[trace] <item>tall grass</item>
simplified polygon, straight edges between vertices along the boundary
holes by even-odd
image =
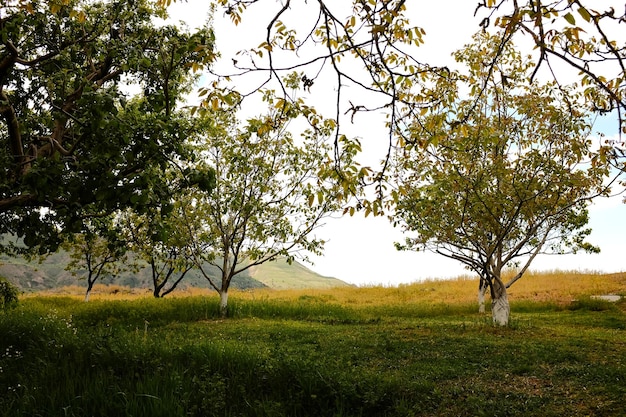
[[[316,298],[321,302],[355,306],[395,305],[399,304],[404,305],[414,303],[447,304],[471,304],[477,302],[478,278],[466,275],[450,280],[427,280],[410,284],[402,284],[396,287],[380,286],[352,287],[312,290],[287,290],[275,291],[266,289],[249,292],[236,293],[238,297],[249,299],[277,299],[289,301],[303,297]],[[536,302],[567,304],[575,299],[586,295],[615,294],[626,296],[626,273],[606,274],[591,272],[563,271],[556,270],[547,272],[528,272],[509,289],[509,297],[512,302],[529,300]]]
[[[323,289],[305,289],[283,290],[262,289],[248,290],[231,290],[231,294],[234,298],[250,300],[280,300],[291,301],[302,297],[330,304],[353,305],[353,306],[403,304],[416,302],[460,304],[476,302],[478,283],[477,277],[465,275],[450,280],[426,280],[409,284],[401,284],[396,287],[382,286],[342,287]],[[559,303],[568,303],[577,298],[586,295],[611,294],[620,294],[626,296],[626,272],[610,274],[590,271],[585,272],[556,270],[544,272],[528,272],[508,290],[511,301],[521,300],[544,301]],[[92,291],[91,300],[114,300],[150,297],[152,293],[148,290],[132,289],[119,286],[111,286],[96,284]],[[72,286],[26,296],[38,296],[42,294],[67,296],[78,299],[84,297],[84,287]],[[186,288],[172,293],[169,298],[196,296],[215,296],[214,292],[206,288]],[[503,278],[510,278],[510,273]]]

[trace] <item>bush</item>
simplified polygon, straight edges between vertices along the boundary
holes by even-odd
[[[0,276],[0,309],[7,310],[16,306],[17,305],[19,292],[18,288],[9,282],[4,278]]]

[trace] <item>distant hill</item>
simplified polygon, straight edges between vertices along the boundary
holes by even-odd
[[[268,287],[278,289],[291,289],[322,288],[343,287],[351,285],[345,282],[335,278],[323,276],[309,269],[296,261],[289,265],[284,258],[271,262],[267,262],[259,266],[250,268],[249,276],[253,279],[262,283]]]
[[[85,281],[65,270],[69,260],[69,255],[62,251],[51,255],[41,262],[28,262],[25,258],[0,255],[0,276],[5,278],[25,291],[39,291],[74,285],[85,286]],[[259,288],[293,289],[314,288],[328,288],[350,285],[336,278],[324,277],[314,272],[296,261],[290,265],[283,259],[275,261],[251,268],[234,277],[230,288],[246,289]],[[98,283],[124,286],[132,288],[151,288],[151,272],[147,267],[136,273],[123,273],[115,277],[105,277]],[[208,287],[208,282],[198,271],[191,271],[180,284],[181,288],[190,287],[197,287],[204,288]],[[217,276],[218,270],[213,267],[212,275]]]

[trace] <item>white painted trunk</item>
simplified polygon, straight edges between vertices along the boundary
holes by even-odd
[[[506,291],[503,291],[498,297],[494,297],[492,301],[492,310],[493,324],[501,326],[506,326],[509,324],[510,308]]]
[[[86,292],[84,300],[86,302],[90,301],[89,300],[91,289],[88,289]]]
[[[222,317],[226,317],[227,315],[228,301],[228,292],[226,291],[221,291],[220,294],[220,307],[219,305],[220,311],[220,316]]]
[[[483,284],[482,280],[481,282],[478,291],[478,295],[479,313],[485,313],[485,296],[487,288],[487,286]]]

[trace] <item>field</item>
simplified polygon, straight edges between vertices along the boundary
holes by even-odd
[[[232,293],[229,319],[217,319],[217,297],[210,293],[180,293],[178,297],[155,299],[118,288],[99,287],[88,304],[81,301],[82,292],[67,288],[68,295],[36,294],[23,297],[16,309],[0,314],[0,416],[510,416],[625,416],[626,406],[626,301],[611,303],[591,297],[603,294],[626,295],[626,273],[609,275],[557,272],[528,275],[511,289],[512,321],[510,328],[494,328],[488,315],[477,314],[476,280],[432,281],[396,287],[339,288],[324,290],[258,290]]]

